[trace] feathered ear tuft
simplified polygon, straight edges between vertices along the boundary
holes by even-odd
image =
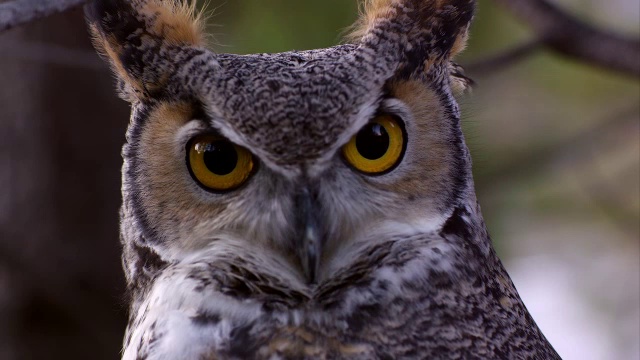
[[[382,18],[389,18],[393,16],[393,14],[389,13],[392,9],[393,0],[364,0],[359,3],[359,19],[349,28],[345,38],[347,42],[354,43],[360,42],[373,28],[376,20]]]
[[[182,0],[97,0],[86,5],[85,12],[88,24],[93,36],[94,45],[100,54],[109,61],[116,74],[122,83],[120,87],[124,98],[131,101],[148,97],[161,89],[174,67],[169,55],[181,47],[200,47],[205,45],[206,39],[204,34],[205,20],[201,14],[196,11],[195,3]]]
[[[449,68],[449,62],[465,48],[468,35],[468,31],[475,9],[475,0],[365,0],[360,19],[354,26],[348,38],[351,42],[366,44],[370,47],[376,49],[383,47],[396,47],[400,53],[398,68],[399,75],[406,76],[426,73],[434,65],[443,64],[445,70]]]

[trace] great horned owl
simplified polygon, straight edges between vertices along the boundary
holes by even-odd
[[[470,156],[461,131],[459,110],[452,91],[468,83],[452,60],[464,48],[475,5],[473,0],[368,0],[361,20],[355,27],[352,43],[319,50],[241,56],[215,53],[204,47],[203,23],[189,4],[171,0],[97,0],[87,6],[86,15],[98,49],[109,60],[118,77],[120,94],[133,105],[124,150],[121,221],[124,268],[131,296],[130,321],[124,341],[123,359],[271,359],[522,358],[553,359],[558,357],[528,313],[492,247],[475,197]]]

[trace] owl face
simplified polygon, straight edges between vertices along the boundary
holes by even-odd
[[[365,244],[384,240],[383,234],[399,231],[422,233],[440,229],[459,201],[471,191],[469,159],[459,124],[459,111],[450,89],[463,81],[451,74],[451,58],[462,49],[473,8],[472,1],[456,1],[456,6],[430,1],[373,1],[357,32],[357,42],[323,50],[243,56],[215,54],[202,46],[201,24],[193,18],[193,9],[167,0],[105,1],[89,10],[88,16],[97,46],[108,56],[119,78],[122,96],[133,103],[133,111],[124,152],[123,187],[123,243],[147,247],[165,261],[177,261],[222,242],[272,256],[282,262],[292,277],[308,283],[322,282],[348,263],[352,253]],[[134,261],[127,265],[130,280],[138,269]]]
[[[133,113],[142,115],[133,122],[141,124],[138,142],[130,146],[137,170],[127,180],[145,212],[141,215],[149,224],[150,236],[175,256],[202,249],[221,235],[278,251],[294,264],[307,255],[315,256],[308,265],[320,269],[345,247],[370,238],[386,226],[401,224],[425,229],[439,226],[462,188],[454,186],[461,175],[457,165],[462,155],[449,114],[436,93],[410,81],[390,85],[388,93],[379,88],[380,100],[357,111],[350,117],[322,121],[311,115],[294,126],[290,123],[274,123],[268,118],[258,118],[255,133],[230,126],[223,116],[215,118],[192,103],[161,103],[145,111],[143,105]],[[281,153],[304,153],[305,160],[292,164],[273,161]],[[323,152],[317,144],[327,141]],[[311,267],[302,273],[310,276]]]

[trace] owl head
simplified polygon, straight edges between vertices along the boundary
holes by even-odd
[[[374,243],[388,241],[395,235],[440,231],[457,207],[475,201],[469,156],[460,127],[460,113],[453,92],[468,83],[452,60],[464,48],[475,2],[471,0],[369,0],[348,44],[318,50],[254,55],[218,54],[206,48],[203,22],[192,6],[174,0],[108,0],[89,5],[86,12],[95,43],[117,75],[121,96],[132,104],[132,114],[123,153],[123,198],[121,231],[125,254],[125,271],[131,286],[137,287],[156,267],[207,251],[218,256],[261,256],[284,268],[293,282],[320,283],[346,265],[356,251]]]

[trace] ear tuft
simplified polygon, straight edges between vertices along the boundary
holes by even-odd
[[[196,1],[178,0],[96,0],[85,6],[86,18],[93,37],[94,45],[100,54],[110,62],[114,71],[122,83],[120,87],[124,98],[130,101],[146,97],[164,86],[164,82],[173,68],[170,53],[181,47],[200,47],[206,45],[205,28],[205,18],[196,9]]]
[[[360,14],[358,20],[349,28],[345,38],[347,42],[355,43],[361,41],[373,28],[376,20],[382,18],[388,18],[392,16],[392,13],[394,0],[364,0],[359,3],[359,10]]]
[[[159,17],[156,22],[156,26],[161,26],[156,31],[164,31],[164,39],[169,43],[176,45],[205,46],[206,42],[205,30],[206,26],[206,18],[203,11],[198,11],[196,7],[196,1],[190,1],[161,0],[156,3],[155,8],[150,8],[151,12],[156,11]]]
[[[468,31],[475,9],[475,0],[365,0],[362,6],[360,19],[353,27],[348,39],[353,42],[363,44],[377,51],[386,48],[396,48],[393,50],[400,53],[399,75],[406,76],[423,73],[435,65],[445,65],[465,48],[468,35]]]

